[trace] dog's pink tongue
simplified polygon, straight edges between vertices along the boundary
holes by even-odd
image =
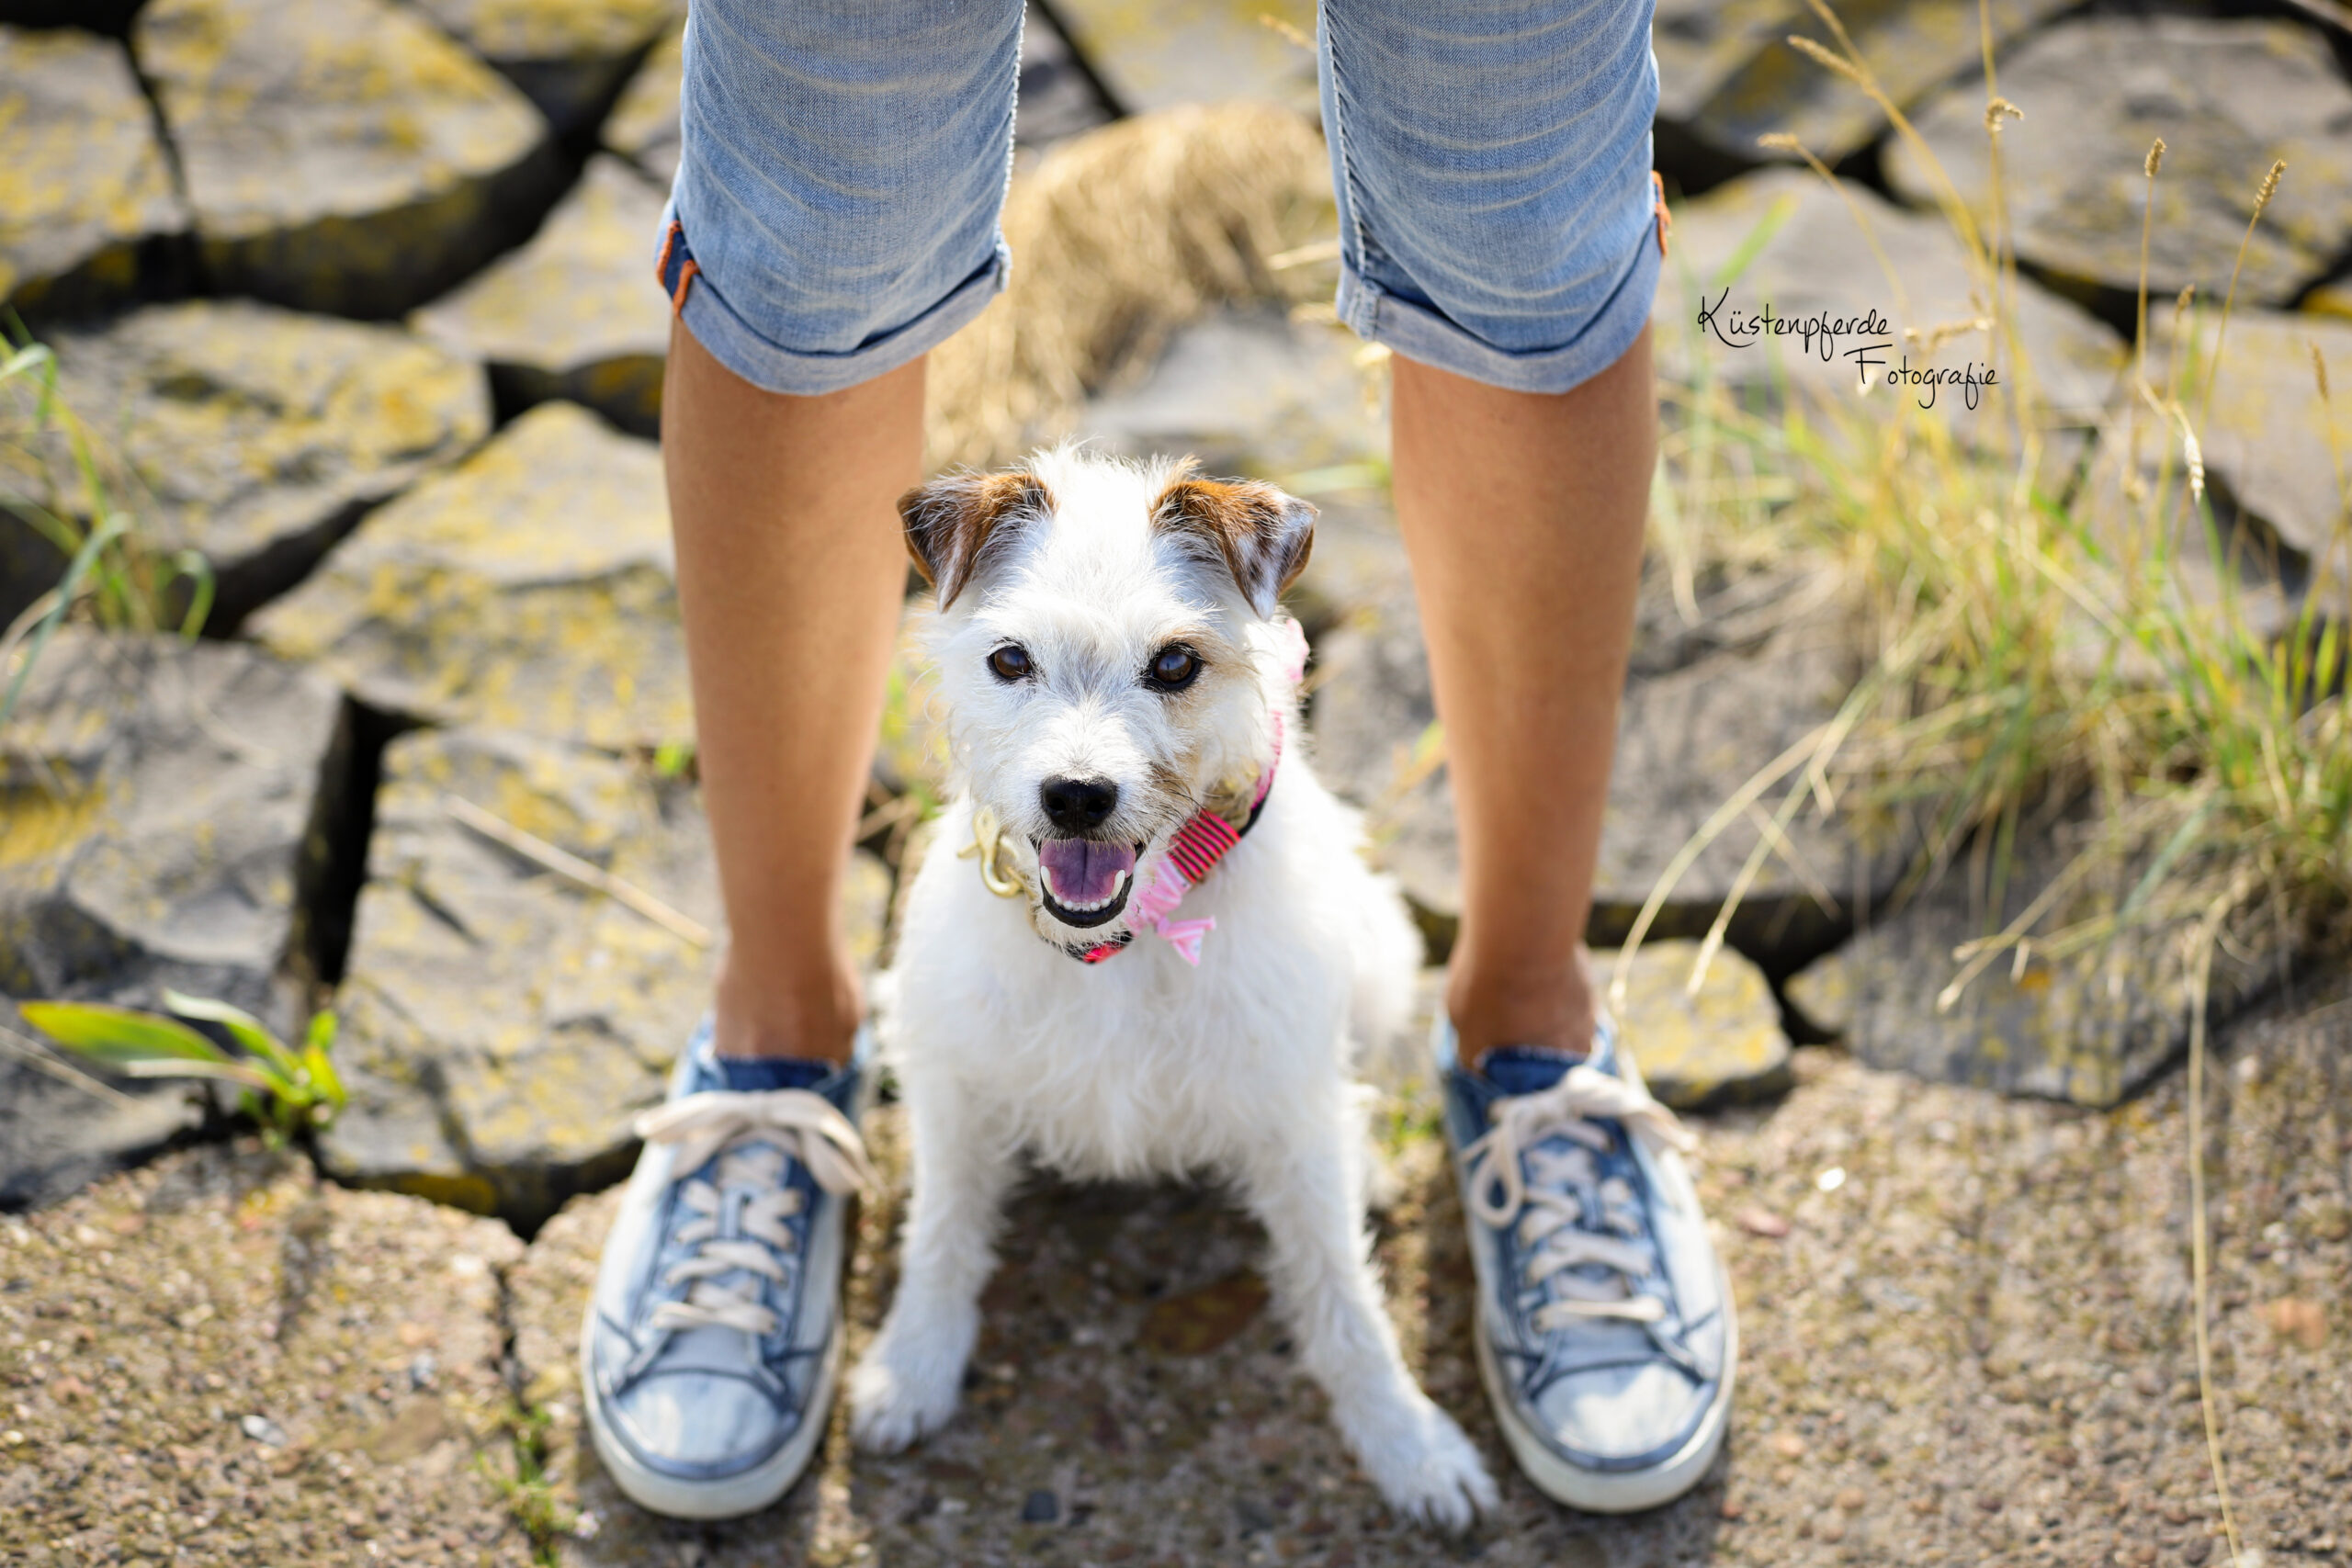
[[[1133,869],[1136,858],[1131,845],[1075,839],[1044,840],[1039,850],[1040,863],[1054,898],[1066,905],[1096,904],[1113,896],[1120,874]]]

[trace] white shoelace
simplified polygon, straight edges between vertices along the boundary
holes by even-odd
[[[704,1091],[664,1104],[638,1117],[635,1130],[649,1143],[678,1145],[674,1164],[682,1203],[699,1216],[678,1226],[676,1237],[696,1249],[663,1275],[669,1286],[692,1281],[684,1300],[658,1303],[650,1323],[657,1332],[719,1325],[763,1337],[777,1327],[776,1314],[748,1292],[718,1283],[718,1277],[739,1270],[781,1283],[786,1273],[774,1253],[793,1250],[796,1237],[786,1223],[800,1212],[804,1194],[785,1183],[788,1158],[798,1158],[821,1190],[837,1194],[878,1185],[857,1129],[831,1102],[807,1089],[754,1092]],[[723,1187],[748,1186],[757,1193],[738,1210],[738,1236],[722,1236]],[[718,1156],[717,1183],[690,1176]],[[640,1355],[641,1359],[667,1338],[661,1332]]]
[[[1472,1212],[1496,1230],[1516,1224],[1527,1283],[1538,1284],[1559,1274],[1555,1298],[1532,1314],[1532,1326],[1545,1333],[1582,1319],[1605,1318],[1653,1324],[1666,1316],[1666,1303],[1654,1294],[1635,1294],[1633,1282],[1649,1271],[1650,1258],[1634,1240],[1644,1233],[1636,1193],[1621,1176],[1600,1179],[1594,1154],[1610,1148],[1611,1135],[1596,1120],[1615,1120],[1653,1151],[1667,1145],[1689,1153],[1696,1142],[1668,1110],[1634,1085],[1585,1065],[1576,1065],[1551,1089],[1492,1102],[1489,1131],[1466,1147]],[[1597,1264],[1609,1272],[1600,1280],[1562,1271]],[[1557,1134],[1576,1145],[1563,1150],[1537,1146]],[[1599,1212],[1588,1217],[1582,1192],[1592,1191]]]

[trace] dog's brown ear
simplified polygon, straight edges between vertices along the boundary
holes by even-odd
[[[1046,514],[1054,506],[1051,495],[1035,477],[1021,469],[1002,473],[944,475],[905,493],[898,502],[907,548],[918,570],[937,592],[939,607],[946,609],[975,577],[987,551],[1011,536],[1009,524]]]
[[[1272,485],[1254,481],[1230,481],[1185,478],[1169,484],[1153,504],[1153,525],[1215,551],[1259,616],[1272,616],[1282,594],[1306,566],[1311,551],[1317,509]]]

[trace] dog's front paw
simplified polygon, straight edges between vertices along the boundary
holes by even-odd
[[[1345,1423],[1363,1468],[1393,1509],[1410,1518],[1453,1534],[1468,1529],[1477,1513],[1497,1507],[1498,1492],[1477,1450],[1453,1419],[1417,1391],[1414,1399],[1378,1416],[1368,1414]]]
[[[973,1333],[913,1329],[894,1314],[852,1375],[848,1386],[852,1437],[859,1447],[874,1452],[896,1452],[943,1427],[955,1412]]]

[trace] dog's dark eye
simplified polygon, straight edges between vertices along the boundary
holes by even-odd
[[[988,659],[992,672],[1001,680],[1009,682],[1018,682],[1027,677],[1033,669],[1026,650],[1017,645],[1006,645],[994,650]]]
[[[1160,650],[1155,657],[1148,671],[1150,680],[1163,690],[1179,691],[1192,682],[1201,668],[1201,661],[1193,652],[1180,646],[1172,645]]]

